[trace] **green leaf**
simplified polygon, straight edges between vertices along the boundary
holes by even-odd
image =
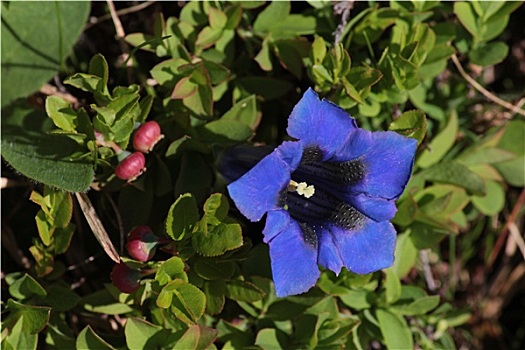
[[[219,193],[214,193],[207,199],[204,205],[204,218],[206,219],[206,223],[216,225],[220,224],[227,216],[229,211],[229,204],[227,198],[223,194]]]
[[[235,30],[239,24],[242,18],[242,6],[239,5],[241,4],[236,4],[236,6],[228,7],[230,8],[225,9],[225,12],[228,18],[225,27],[228,30]]]
[[[183,261],[178,257],[174,256],[164,262],[158,269],[155,276],[155,280],[162,286],[174,279],[179,278],[184,280],[188,280],[184,272],[185,265]]]
[[[272,33],[287,32],[292,33],[296,35],[311,35],[316,33],[317,25],[318,25],[316,16],[309,16],[302,14],[290,14],[284,18],[284,20],[276,22],[272,28]]]
[[[183,103],[191,112],[194,115],[198,118],[205,119],[209,119],[213,114],[213,91],[211,86],[209,83],[204,85],[200,83],[197,90],[197,93],[183,99]]]
[[[394,264],[392,268],[395,272],[398,278],[400,279],[404,277],[411,271],[413,267],[416,263],[418,255],[418,250],[417,250],[409,236],[411,231],[408,231],[398,235],[395,253],[395,257]]]
[[[89,64],[88,73],[97,77],[100,77],[100,80],[98,81],[94,91],[93,91],[95,99],[99,105],[105,105],[111,102],[112,98],[107,86],[108,82],[109,74],[109,68],[104,56],[100,54],[97,54],[92,57]]]
[[[387,349],[413,349],[414,346],[413,341],[412,334],[404,318],[383,309],[377,309],[376,314],[380,329]]]
[[[464,189],[453,185],[441,184],[429,186],[415,194],[415,199],[418,203],[420,211],[435,217],[449,217],[461,211],[469,203],[469,197]]]
[[[498,148],[512,152],[518,156],[514,159],[497,163],[494,165],[508,183],[514,186],[521,187],[525,186],[525,172],[522,170],[525,169],[525,139],[523,136],[525,133],[525,122],[521,120],[513,120],[507,124],[505,131],[498,144]]]
[[[70,223],[67,227],[63,228],[55,228],[53,234],[54,250],[55,254],[62,254],[66,252],[70,245],[72,237],[75,231],[76,227],[74,224]]]
[[[371,87],[373,85],[380,81],[383,75],[379,70],[368,67],[358,66],[360,67],[353,67],[350,71],[346,77],[349,82],[360,92]]]
[[[270,47],[270,41],[268,37],[263,40],[262,44],[261,49],[258,53],[254,58],[254,59],[259,65],[261,69],[268,72],[272,70],[273,69],[271,52]]]
[[[230,299],[238,301],[252,303],[256,301],[260,300],[264,297],[265,293],[259,288],[252,283],[244,281],[238,280],[228,281],[226,284],[226,296]]]
[[[398,204],[398,210],[395,216],[392,220],[393,223],[402,226],[409,226],[414,220],[418,211],[418,207],[413,197],[409,193],[405,199]]]
[[[90,74],[80,73],[76,73],[64,80],[64,84],[70,85],[87,92],[95,93],[100,82],[101,78]]]
[[[225,13],[216,8],[212,7],[210,7],[209,12],[209,22],[211,27],[213,28],[222,29],[226,26],[228,19]]]
[[[510,16],[504,16],[492,19],[488,21],[481,24],[479,28],[479,41],[489,41],[494,39],[498,37],[507,27],[509,20]]]
[[[219,119],[208,123],[195,129],[197,131],[201,140],[210,143],[229,144],[229,143],[245,141],[253,135],[253,130],[244,123],[232,120]]]
[[[458,120],[457,113],[454,111],[449,114],[449,119],[447,124],[444,129],[431,140],[428,149],[424,150],[416,163],[419,167],[426,168],[440,161],[454,144],[458,128]]]
[[[257,101],[255,95],[250,95],[250,96],[239,101],[235,103],[230,110],[227,111],[221,118],[221,120],[229,120],[236,121],[248,126],[253,130],[255,130],[259,124],[262,114],[259,110],[257,106]]]
[[[443,162],[433,166],[420,173],[426,180],[456,185],[465,188],[469,193],[479,195],[485,195],[485,186],[483,180],[476,174],[472,172],[465,166],[460,163],[453,161],[448,162]]]
[[[479,39],[479,31],[477,17],[472,7],[472,4],[468,2],[455,2],[454,5],[454,13],[458,18],[464,27],[475,37]]]
[[[185,323],[190,324],[196,324],[199,319],[204,313],[206,302],[205,294],[196,287],[180,279],[175,279],[164,286],[157,301],[157,305],[160,307],[166,307],[166,302],[169,301],[170,309],[176,317]],[[159,299],[161,299],[161,303],[159,305]]]
[[[95,349],[100,350],[107,349],[114,350],[115,348],[110,345],[93,331],[91,327],[88,325],[80,332],[77,338],[76,343],[76,350],[91,350]]]
[[[371,307],[371,299],[370,292],[364,289],[355,290],[349,289],[346,293],[340,296],[341,301],[347,306],[357,310],[361,310],[366,309]]]
[[[389,125],[389,130],[394,131],[405,136],[413,138],[417,140],[419,145],[421,143],[425,136],[427,126],[426,117],[423,111],[417,110],[412,110],[403,113],[395,120]]]
[[[44,245],[49,246],[51,242],[54,229],[52,222],[52,218],[45,214],[45,212],[40,209],[35,217],[35,220],[39,235]]]
[[[107,85],[109,76],[109,69],[108,64],[103,55],[99,54],[95,54],[92,58],[89,63],[88,73],[95,76],[100,77],[103,85]],[[106,89],[107,91],[107,86]]]
[[[322,313],[326,313],[329,318],[338,318],[339,312],[338,306],[337,302],[335,298],[331,296],[327,296],[316,303],[307,309],[304,314],[316,315],[320,315]]]
[[[21,173],[29,178],[53,187],[72,192],[85,191],[91,183],[94,175],[92,165],[83,161],[72,159],[73,154],[86,152],[86,150],[80,147],[76,142],[65,136],[47,134],[52,128],[51,119],[47,118],[43,113],[33,109],[21,101],[12,105],[8,108],[2,110],[2,122],[1,135],[2,155],[11,166]]]
[[[342,80],[343,85],[346,93],[358,103],[362,103],[363,101],[359,93],[355,87],[351,84],[349,83],[347,79],[343,77]]]
[[[187,193],[180,196],[170,208],[166,221],[166,232],[171,238],[177,241],[182,239],[186,235],[192,232],[200,217],[195,199],[191,193]]]
[[[217,42],[220,38],[223,32],[223,30],[218,28],[215,28],[208,26],[202,29],[199,34],[195,43],[196,46],[204,48],[207,48],[211,46]]]
[[[196,2],[190,2],[183,7],[180,14],[180,20],[187,22],[192,25],[197,26],[202,25],[208,21],[208,17],[204,8],[204,3]]]
[[[115,315],[128,313],[134,310],[132,307],[117,300],[115,298],[107,289],[101,289],[93,293],[83,297],[80,302],[80,305],[89,312],[93,312],[103,314]]]
[[[215,280],[213,281],[207,281],[203,283],[203,290],[206,295],[206,312],[211,315],[216,315],[220,313],[223,309],[225,302],[225,284],[223,280]]]
[[[50,193],[51,197],[52,205],[50,209],[51,211],[51,215],[53,218],[53,226],[60,228],[64,228],[70,223],[73,211],[73,203],[71,195],[68,193],[63,191],[50,189]]]
[[[236,223],[227,224],[225,223],[220,223],[220,224],[212,227],[207,233],[203,232],[198,232],[193,235],[192,240],[192,245],[196,252],[203,256],[209,257],[222,255],[227,251],[240,247],[243,243],[242,232],[240,225]]]
[[[37,243],[29,248],[29,250],[33,256],[37,264],[34,267],[36,273],[38,277],[42,277],[52,272],[54,267],[54,258],[51,252],[47,251],[42,245],[37,242]]]
[[[412,241],[415,247],[420,250],[424,249],[433,248],[446,236],[449,232],[441,228],[437,228],[427,224],[415,221],[411,227],[412,231],[409,237]]]
[[[220,262],[214,261],[206,259],[199,259],[193,267],[195,272],[201,277],[207,280],[224,280],[228,279],[232,277],[235,269],[235,265],[232,261]]]
[[[389,304],[395,303],[399,298],[401,294],[401,284],[399,278],[394,269],[390,268],[384,270],[386,275],[385,283],[386,297],[386,302]]]
[[[464,164],[469,166],[473,165],[482,164],[492,164],[501,162],[509,160],[516,158],[515,154],[511,152],[494,147],[483,147],[470,152],[466,152],[460,155],[457,160]]]
[[[489,66],[497,64],[501,62],[508,56],[509,50],[508,45],[503,42],[499,41],[495,41],[487,44],[469,52],[469,57],[472,63],[481,66]]]
[[[213,171],[210,167],[209,159],[194,151],[187,151],[182,155],[181,162],[181,169],[175,185],[175,193],[180,194],[190,192],[200,201],[204,201],[209,194],[209,188],[211,188]]]
[[[8,299],[7,304],[9,309],[19,313],[23,318],[23,331],[30,334],[36,334],[40,332],[47,324],[50,318],[51,308],[47,307],[27,305],[17,302],[12,299]]]
[[[318,348],[323,349],[340,349],[342,344],[347,342],[352,337],[350,333],[359,326],[360,322],[359,318],[350,316],[350,317],[335,319],[337,320],[330,320],[323,324],[321,328],[318,333],[319,341]]]
[[[187,76],[189,77],[184,77],[177,82],[171,95],[172,100],[173,99],[183,99],[191,96],[197,93],[198,91],[198,84],[196,84],[191,81],[191,77]]]
[[[499,213],[503,208],[505,203],[505,192],[502,186],[498,183],[494,181],[485,181],[486,189],[486,194],[483,196],[471,196],[472,203],[479,211],[486,215],[495,215]]]
[[[175,344],[174,349],[191,349],[195,350],[206,349],[210,348],[217,337],[218,331],[211,328],[198,325],[191,325],[182,336],[179,341]]]
[[[17,350],[21,349],[28,350],[36,350],[38,341],[38,334],[31,334],[26,331],[24,327],[25,321],[22,315],[16,322],[9,332],[5,338],[2,338],[2,348],[6,350]]]
[[[91,104],[91,106],[97,113],[97,114],[93,121],[95,129],[102,133],[107,141],[114,141],[118,143],[124,143],[126,145],[133,130],[135,120],[139,117],[140,111],[138,102],[139,98],[138,92],[130,92],[117,97],[106,106],[100,107]]]
[[[78,304],[81,298],[73,291],[72,291],[68,285],[67,286],[56,284],[48,288],[49,292],[45,299],[46,304],[52,307],[53,311],[61,312],[70,310]]]
[[[401,315],[407,315],[411,316],[418,315],[423,315],[434,309],[439,305],[440,297],[437,295],[433,296],[429,296],[418,298],[410,303],[408,304],[393,305],[390,309],[394,312]]]
[[[134,317],[128,318],[124,329],[124,333],[127,347],[132,350],[139,349],[153,349],[160,348],[166,344],[166,340],[169,338],[163,328],[141,319]]]
[[[51,79],[64,64],[65,60],[84,28],[90,9],[90,3],[69,1],[70,2],[24,2],[2,3],[1,48],[1,74],[3,83],[1,90],[1,107],[5,107],[17,98],[26,96],[34,92]],[[12,82],[8,84],[4,82]]]
[[[48,96],[45,103],[45,108],[48,115],[53,121],[56,126],[61,129],[67,132],[76,132],[77,117],[75,111],[71,108],[70,103],[61,98],[57,96]]]
[[[316,36],[314,42],[312,43],[310,56],[311,56],[313,63],[313,65],[322,65],[324,59],[327,53],[326,43],[322,37],[320,36]]]
[[[285,349],[283,338],[283,335],[277,330],[273,328],[266,328],[259,331],[255,340],[255,344],[264,350]]]
[[[202,61],[206,72],[209,74],[210,82],[213,85],[217,85],[226,82],[231,73],[229,69],[223,65],[218,63],[206,60],[207,61]]]
[[[289,1],[278,1],[274,2],[271,2],[263,11],[259,13],[253,25],[253,30],[257,32],[269,32],[273,30],[278,23],[285,20],[290,12],[291,7]]]
[[[17,299],[22,300],[34,295],[39,296],[46,296],[47,293],[44,289],[34,278],[27,274],[25,274],[20,278],[18,279],[9,286],[9,292],[11,296]]]

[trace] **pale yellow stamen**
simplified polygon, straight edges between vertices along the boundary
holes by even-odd
[[[304,196],[305,198],[309,198],[313,196],[315,192],[315,188],[313,185],[309,185],[305,182],[298,183],[292,180],[290,180],[290,182],[288,186],[288,191],[292,192],[296,192],[300,195]]]

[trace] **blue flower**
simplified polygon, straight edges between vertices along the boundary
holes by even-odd
[[[395,229],[389,221],[396,213],[395,200],[402,194],[411,174],[417,144],[416,140],[391,132],[371,132],[358,128],[355,121],[341,108],[327,100],[320,100],[315,92],[309,89],[294,108],[289,118],[287,133],[298,141],[285,141],[272,152],[260,151],[262,159],[242,176],[228,186],[229,194],[242,214],[252,221],[259,221],[266,213],[266,223],[263,232],[265,243],[269,244],[272,271],[277,296],[282,297],[306,292],[315,284],[320,274],[318,264],[338,274],[343,266],[357,274],[367,274],[393,265],[396,236]]]

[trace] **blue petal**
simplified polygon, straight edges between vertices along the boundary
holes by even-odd
[[[294,108],[289,118],[288,126],[287,130],[289,135],[299,140],[305,147],[312,146],[318,147],[324,152],[325,160],[331,157],[333,153],[343,147],[349,134],[357,128],[355,120],[348,115],[343,109],[329,101],[324,99],[321,101],[316,93],[310,88],[305,93],[301,99]]]
[[[337,153],[333,157],[332,161],[347,161],[355,159],[360,157],[364,154],[369,151],[373,144],[372,137],[373,132],[364,129],[358,128],[354,130],[349,134],[347,139],[345,143]]]
[[[372,220],[367,220],[359,230],[353,231],[346,230],[335,226],[331,226],[330,230],[335,243],[338,247],[345,267],[350,271],[361,274],[365,274],[389,267],[393,264],[396,239],[396,233],[394,228],[390,222],[386,221],[380,222],[376,222]]]
[[[263,231],[264,238],[264,242],[267,243],[281,232],[288,227],[290,220],[290,216],[288,212],[285,209],[281,210],[269,211],[266,218],[266,222],[265,227]]]
[[[317,231],[318,235],[319,245],[318,252],[319,250],[318,263],[322,266],[338,274],[339,274],[343,264],[342,258],[341,258],[338,247],[335,244],[332,236],[330,232],[323,228]]]
[[[317,247],[306,243],[303,238],[303,234],[299,225],[295,220],[290,220],[288,227],[269,242],[272,273],[277,296],[282,297],[304,293],[314,286],[320,274],[317,264]]]
[[[392,219],[397,211],[397,208],[394,200],[387,199],[375,197],[371,197],[366,194],[361,193],[361,194],[348,195],[346,199],[349,204],[363,214],[376,221],[387,221]]]
[[[248,172],[227,187],[231,198],[235,203],[240,212],[246,217],[252,221],[259,221],[266,212],[279,208],[279,202],[280,192],[289,184],[290,178],[290,171],[286,162],[281,159],[278,153],[274,152],[264,158]]]
[[[365,178],[357,184],[351,186],[352,192],[365,193],[373,197],[379,197],[389,199],[397,199],[402,193],[410,177],[414,160],[417,143],[415,139],[405,137],[396,133],[395,132],[375,132],[371,134],[371,145],[367,153],[362,156],[362,160],[365,165]]]
[[[302,145],[298,142],[285,141],[275,150],[280,157],[288,166],[291,173],[296,170],[300,163],[303,153],[303,149]]]

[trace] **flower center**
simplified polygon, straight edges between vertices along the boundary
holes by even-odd
[[[313,185],[309,185],[305,182],[302,182],[298,183],[291,179],[287,189],[290,192],[298,192],[296,193],[305,197],[305,198],[309,198],[313,196],[315,192],[315,188]]]
[[[360,181],[364,176],[365,167],[361,160],[356,160],[345,162],[323,162],[323,152],[317,148],[309,148],[305,150],[299,167],[293,172],[284,197],[286,206],[291,216],[299,222],[304,232],[315,233],[316,228],[326,225],[331,224],[347,229],[356,229],[364,223],[364,215],[340,198],[339,194],[345,192],[348,185]]]

